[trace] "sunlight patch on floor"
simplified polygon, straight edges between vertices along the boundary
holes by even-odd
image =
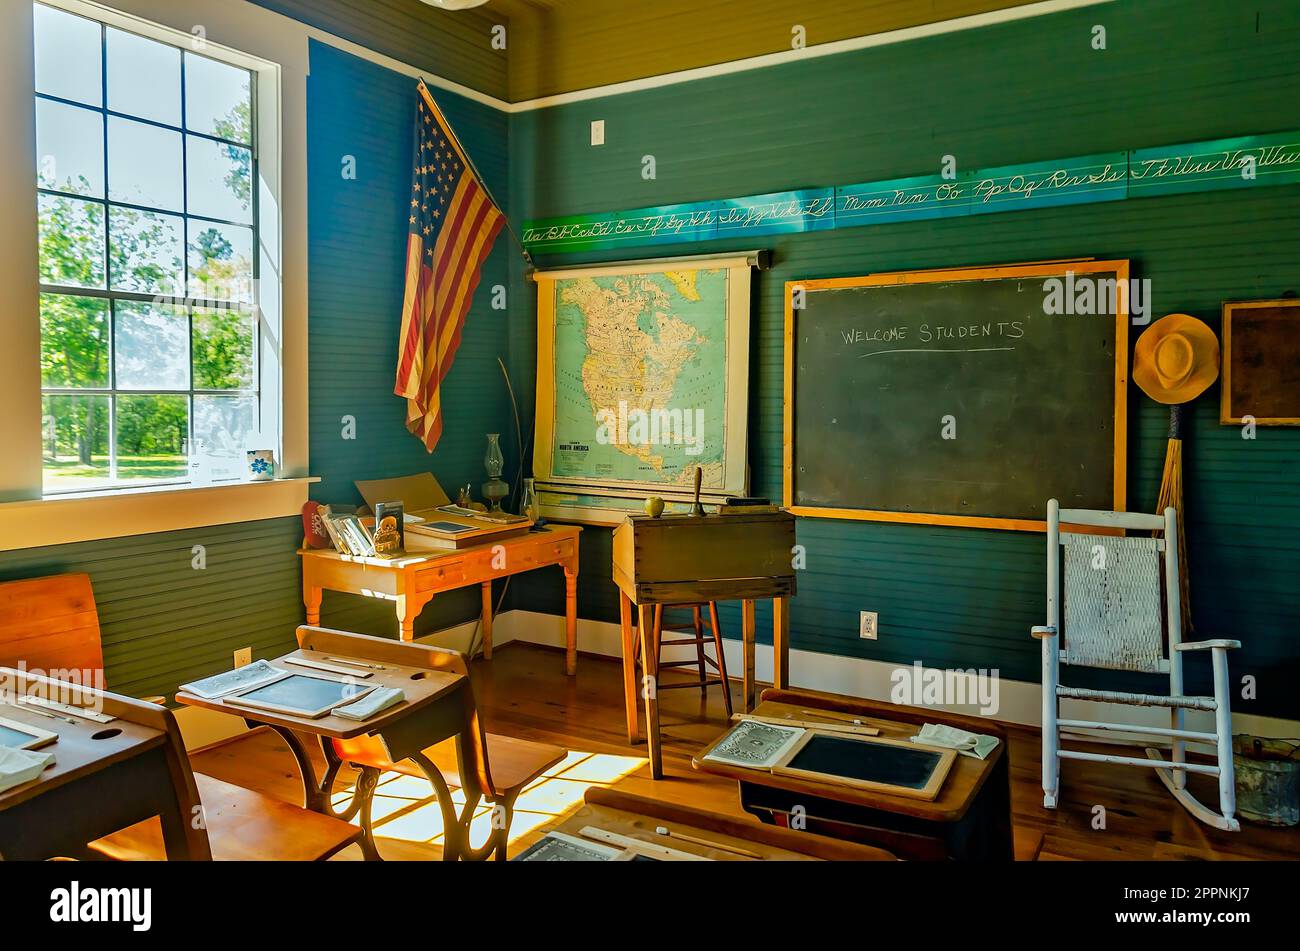
[[[554,821],[581,804],[586,790],[594,786],[609,786],[645,765],[646,758],[570,751],[565,758],[524,789],[517,800],[509,835],[510,843]],[[427,780],[403,774],[384,773],[376,789],[372,806],[373,826],[377,836],[440,846],[444,832],[441,811]],[[491,827],[491,805],[480,804],[471,822],[471,842],[477,845],[487,840]],[[349,786],[334,794],[333,801],[336,808],[343,806],[351,799],[352,791]],[[466,803],[461,789],[453,787],[451,799],[459,812]]]

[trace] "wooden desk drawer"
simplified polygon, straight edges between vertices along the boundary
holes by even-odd
[[[441,563],[421,569],[418,573],[416,579],[416,587],[417,591],[441,590],[455,587],[464,584],[466,580],[466,574],[465,565],[458,561],[445,564]]]
[[[538,549],[541,559],[545,563],[567,560],[574,555],[576,541],[572,539],[563,539],[558,541],[548,540],[538,544]]]

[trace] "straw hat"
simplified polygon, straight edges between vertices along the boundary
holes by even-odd
[[[1186,314],[1171,314],[1155,322],[1139,338],[1134,351],[1133,379],[1150,398],[1163,404],[1181,404],[1193,400],[1217,380],[1220,369],[1220,347],[1213,330],[1202,321]]]

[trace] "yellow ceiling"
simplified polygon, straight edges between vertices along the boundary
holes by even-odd
[[[508,18],[508,98],[519,101],[738,60],[791,49],[795,28],[802,27],[810,46],[1025,5],[1031,0],[726,0],[492,0],[476,12]]]

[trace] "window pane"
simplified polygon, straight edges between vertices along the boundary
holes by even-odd
[[[183,211],[183,169],[181,137],[179,133],[116,117],[110,117],[108,141],[109,181],[109,196],[111,200],[175,211]]]
[[[187,200],[189,213],[202,216],[246,223],[252,223],[251,180],[252,163],[250,149],[216,142],[191,135],[187,137]]]
[[[241,453],[252,447],[249,440],[255,440],[258,430],[256,414],[256,399],[249,397],[228,397],[194,396],[194,437],[208,449]],[[237,459],[241,466],[245,460]]]
[[[115,206],[109,209],[109,254],[111,287],[115,289],[157,294],[183,296],[185,287],[184,252],[184,230],[182,217]]]
[[[253,245],[251,228],[230,225],[212,224],[191,220],[188,251],[189,265],[189,297],[200,299],[243,302],[252,302]]]
[[[214,309],[195,308],[193,319],[193,339],[192,343],[194,387],[198,389],[252,389],[254,373],[254,318],[251,311],[230,308]]]
[[[157,481],[187,477],[188,467],[184,449],[188,434],[188,397],[183,395],[172,396],[132,395],[116,397],[115,435],[118,479],[122,481]]]
[[[100,113],[74,106],[37,98],[36,106],[38,187],[103,198],[104,192],[103,120]]]
[[[115,305],[114,355],[117,387],[121,389],[185,390],[189,383],[189,326],[184,307],[119,301]]]
[[[35,62],[35,87],[37,92],[98,106],[102,105],[101,44],[101,28],[98,23],[38,4],[34,8]]]
[[[186,125],[189,130],[249,144],[251,143],[251,74],[246,70],[187,52],[185,58]]]
[[[113,111],[176,126],[181,124],[180,89],[180,49],[112,28],[107,28],[107,73],[108,107]]]
[[[80,387],[107,388],[109,384],[108,363],[108,303],[105,299],[56,294],[42,294],[41,299],[41,348],[42,386],[63,388]]]
[[[43,283],[98,288],[104,287],[104,206],[90,201],[51,195],[40,195],[38,199],[40,251],[40,279]]]
[[[82,491],[109,485],[109,396],[44,396],[42,400],[43,470],[44,492]]]

